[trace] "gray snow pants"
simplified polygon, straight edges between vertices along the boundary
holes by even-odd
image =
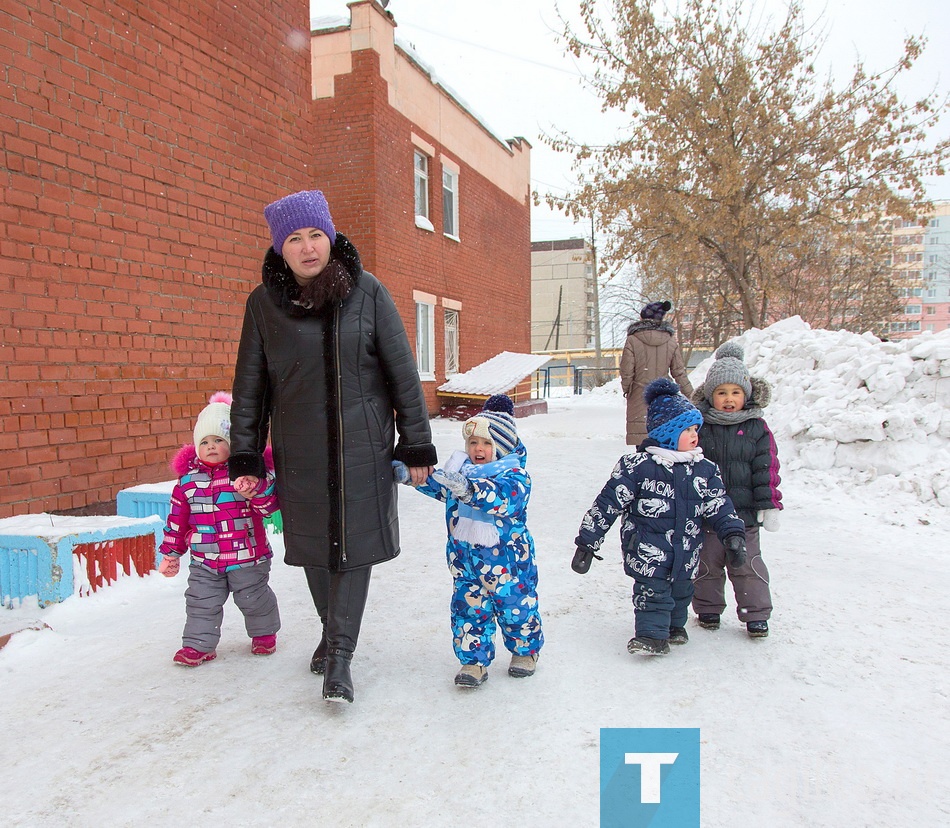
[[[694,583],[695,589],[692,604],[695,613],[721,615],[726,607],[724,588],[727,574],[733,586],[737,607],[738,618],[743,623],[769,620],[772,609],[768,570],[761,556],[759,528],[746,526],[747,562],[741,567],[734,567],[727,562],[727,552],[715,533],[706,529],[697,574]]]
[[[201,652],[214,652],[220,639],[224,604],[230,594],[244,616],[247,635],[253,637],[276,634],[280,627],[277,597],[268,584],[272,560],[266,559],[256,565],[219,573],[196,564],[189,565],[188,585],[185,592],[186,606],[186,620],[182,640],[183,647],[191,647]]]

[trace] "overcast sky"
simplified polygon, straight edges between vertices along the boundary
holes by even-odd
[[[532,144],[532,189],[562,193],[572,186],[571,156],[552,152],[541,139],[541,134],[565,130],[570,136],[593,143],[607,141],[620,121],[601,114],[598,100],[583,85],[581,71],[556,38],[560,28],[555,0],[478,0],[468,3],[451,0],[390,0],[388,8],[397,21],[397,37],[409,42],[446,85],[502,137],[523,136]],[[821,57],[840,78],[848,79],[859,56],[869,71],[881,70],[897,61],[905,35],[922,34],[929,38],[926,50],[913,69],[903,93],[917,97],[935,87],[947,93],[950,89],[950,1],[934,0],[805,0],[806,17],[828,35]],[[590,225],[578,225],[543,206],[533,209],[532,239],[543,240],[590,235]],[[333,15],[349,17],[344,0],[311,0],[311,17]],[[949,176],[928,182],[931,198],[950,198]],[[757,8],[777,17],[783,16],[785,5],[781,0],[758,0]],[[566,16],[573,16],[578,0],[561,0],[559,7]],[[933,138],[950,135],[949,116]]]

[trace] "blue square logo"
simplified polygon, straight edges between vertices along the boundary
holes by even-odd
[[[600,828],[697,828],[700,824],[700,732],[698,728],[680,729],[643,728],[602,728],[600,732]]]

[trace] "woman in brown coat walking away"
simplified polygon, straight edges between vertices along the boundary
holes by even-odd
[[[640,312],[640,320],[630,324],[620,364],[621,385],[626,401],[626,445],[638,445],[647,437],[646,420],[647,411],[643,393],[646,385],[657,378],[672,376],[686,397],[691,396],[693,389],[688,379],[685,365],[673,327],[662,319],[672,306],[669,301],[648,303]]]

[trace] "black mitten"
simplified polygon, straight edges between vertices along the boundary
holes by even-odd
[[[723,544],[727,551],[727,556],[730,564],[734,567],[741,567],[747,562],[747,554],[745,540],[743,536],[739,535],[733,535],[726,539]]]
[[[588,548],[578,546],[574,555],[571,566],[574,571],[580,574],[585,574],[589,571],[593,557],[599,560],[603,560],[602,556],[597,555],[594,551]]]

